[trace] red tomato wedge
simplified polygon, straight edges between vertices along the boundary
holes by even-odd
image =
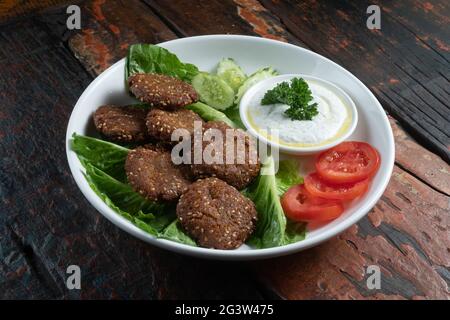
[[[298,185],[290,188],[283,196],[281,200],[281,204],[287,217],[295,221],[328,221],[336,218],[340,216],[344,210],[343,206],[339,201],[322,199],[312,196],[303,185]]]
[[[305,177],[304,185],[307,191],[313,196],[322,198],[326,199],[339,200],[351,200],[356,198],[360,196],[365,193],[368,189],[369,183],[369,179],[367,179],[353,183],[337,184],[332,184],[324,180],[316,173],[312,173]]]
[[[336,183],[349,183],[363,180],[373,176],[379,167],[380,163],[380,157],[378,151],[369,144],[364,142],[344,142],[320,154],[316,161],[316,169],[321,178],[329,182]]]

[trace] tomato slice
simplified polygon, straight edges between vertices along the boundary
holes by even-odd
[[[304,180],[305,187],[310,194],[314,196],[326,199],[341,200],[351,200],[356,198],[360,196],[366,192],[368,188],[369,183],[369,179],[367,179],[353,183],[337,184],[332,184],[324,180],[316,173],[312,173],[305,177],[305,182]]]
[[[284,211],[287,217],[295,221],[328,221],[336,218],[340,216],[344,210],[342,204],[338,201],[317,198],[310,194],[306,189],[304,185],[298,185],[290,188],[282,197],[281,202]]]
[[[380,163],[380,157],[378,151],[369,144],[364,142],[344,142],[320,154],[316,162],[316,169],[319,175],[325,180],[334,183],[346,183],[360,181],[373,176],[379,167]]]

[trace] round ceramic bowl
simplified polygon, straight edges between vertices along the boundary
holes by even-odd
[[[88,86],[75,105],[68,124],[66,136],[66,149],[69,165],[74,178],[81,191],[90,203],[105,217],[124,231],[153,245],[176,252],[204,258],[231,260],[244,260],[268,258],[294,253],[317,245],[334,237],[364,217],[380,198],[389,181],[394,163],[394,143],[392,131],[386,115],[380,104],[368,88],[352,74],[334,62],[309,50],[293,45],[277,41],[255,37],[232,35],[213,35],[178,39],[159,44],[177,55],[181,61],[192,63],[206,71],[212,71],[223,57],[233,57],[248,75],[260,67],[271,66],[281,74],[297,73],[317,77],[338,85],[350,96],[358,109],[358,123],[353,133],[348,139],[365,141],[377,148],[381,156],[381,165],[367,193],[362,197],[352,202],[340,217],[324,225],[310,225],[306,240],[284,246],[262,249],[253,249],[245,245],[235,250],[218,250],[191,246],[156,238],[140,229],[116,213],[103,202],[89,186],[83,174],[84,170],[75,153],[70,149],[70,140],[73,133],[95,136],[92,115],[97,107],[104,104],[114,104],[123,105],[135,102],[128,94],[125,85],[124,75],[125,59],[120,60],[102,73]],[[302,174],[312,169],[310,157],[302,157]]]
[[[296,155],[311,155],[328,149],[340,143],[348,138],[355,130],[358,120],[358,114],[356,106],[352,99],[340,88],[334,84],[328,81],[318,77],[302,74],[286,74],[266,79],[254,85],[245,93],[240,102],[239,108],[242,122],[250,133],[264,143],[276,148],[281,152],[284,153]],[[271,88],[281,82],[290,80],[295,77],[302,78],[307,81],[313,81],[328,89],[335,94],[345,105],[349,114],[350,122],[344,132],[335,139],[313,146],[292,146],[281,144],[259,133],[251,124],[248,117],[248,109],[255,97],[259,97],[263,95],[262,89],[267,88]]]

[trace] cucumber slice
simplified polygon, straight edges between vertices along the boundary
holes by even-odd
[[[233,128],[237,128],[239,126],[234,121],[230,119],[227,115],[222,112],[215,109],[201,102],[197,102],[190,105],[186,106],[186,108],[198,114],[203,120],[208,121],[220,121],[224,122]],[[228,108],[227,111],[231,109],[233,108]]]
[[[217,76],[204,73],[200,73],[194,77],[192,81],[192,85],[199,95],[201,101],[214,108],[218,110],[225,110],[233,104],[234,92],[232,88],[223,80]]]
[[[278,72],[271,67],[266,67],[258,70],[249,77],[246,80],[239,89],[236,95],[235,100],[235,104],[239,104],[240,101],[245,92],[252,86],[257,83],[267,78],[269,78],[278,75]]]
[[[217,75],[222,79],[236,92],[246,79],[246,75],[245,74],[232,58],[223,58],[220,62],[217,69]]]

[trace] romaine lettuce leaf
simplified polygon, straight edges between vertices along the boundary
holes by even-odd
[[[133,190],[130,185],[119,181],[115,179],[96,167],[89,163],[86,166],[86,178],[90,183],[95,185],[96,189],[111,200],[120,210],[127,212],[132,215],[136,215],[139,213],[148,214],[164,213],[165,205],[160,204],[153,202],[147,200]]]
[[[279,167],[278,171],[275,176],[277,190],[280,197],[288,190],[291,186],[303,183],[303,178],[299,174],[299,165],[297,161],[293,160],[284,160],[279,162]]]
[[[164,238],[183,243],[195,246],[195,242],[180,229],[173,224],[177,222],[174,205],[152,202],[144,198],[134,191],[128,184],[118,181],[101,170],[95,167],[91,164],[87,162],[85,175],[89,184],[94,191],[108,206],[143,230],[154,236]]]
[[[174,220],[161,234],[160,237],[163,238],[182,243],[194,246],[196,246],[196,245],[195,241],[190,238],[181,228],[179,224],[178,220]]]
[[[126,79],[131,75],[137,73],[158,73],[176,77],[182,80],[190,82],[193,77],[199,73],[198,69],[195,65],[181,62],[176,55],[170,52],[166,49],[152,44],[135,44],[130,46],[126,59],[125,75]]]
[[[239,108],[237,105],[233,105],[222,112],[235,124],[235,128],[238,128],[246,130],[246,128],[241,119],[240,114]]]
[[[286,228],[285,235],[285,236],[283,240],[282,245],[286,245],[288,244],[297,242],[305,239],[306,235],[306,230],[307,224],[305,223],[295,222],[288,219],[287,220]]]
[[[127,182],[124,167],[125,160],[129,150],[116,144],[93,138],[75,134],[74,133],[72,143],[72,148],[77,154],[86,170],[85,176],[90,186],[97,195],[111,208],[120,215],[131,221],[138,227],[152,235],[195,246],[195,242],[186,235],[181,229],[177,230],[177,226],[173,226],[173,223],[177,221],[174,204],[160,203],[152,202],[144,198],[133,190]]]
[[[256,229],[248,243],[257,248],[263,248],[279,246],[302,240],[305,236],[306,229],[304,223],[287,222],[280,201],[280,197],[290,186],[302,182],[298,172],[298,165],[295,160],[288,160],[280,161],[279,169],[277,173],[273,175],[274,167],[274,161],[272,157],[268,157],[263,163],[263,168],[266,174],[272,172],[272,174],[260,175],[254,183],[245,191],[245,195],[252,199],[255,204],[258,214],[258,220]]]
[[[93,165],[119,181],[126,181],[126,176],[124,168],[124,165],[129,149],[106,141],[74,133],[71,143],[71,148],[78,156],[78,157],[85,167],[85,163],[89,163]]]

